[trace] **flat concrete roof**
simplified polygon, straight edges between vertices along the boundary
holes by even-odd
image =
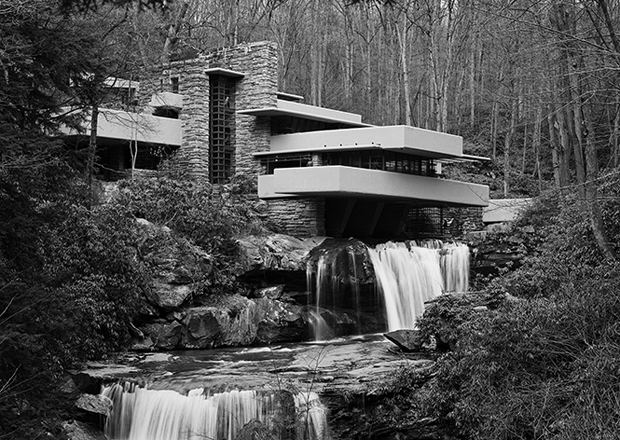
[[[277,99],[276,107],[265,107],[253,109],[238,110],[236,113],[257,116],[267,116],[271,117],[282,116],[288,116],[331,123],[336,123],[346,125],[353,127],[369,127],[372,125],[361,122],[361,115],[299,103],[282,99]]]
[[[260,155],[290,153],[357,150],[373,148],[437,159],[483,160],[487,159],[474,156],[464,155],[462,151],[462,137],[444,133],[407,126],[391,126],[354,128],[335,130],[327,130],[271,136],[271,148],[269,153],[265,152]]]

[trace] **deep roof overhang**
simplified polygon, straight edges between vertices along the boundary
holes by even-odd
[[[221,68],[207,68],[204,72],[208,75],[217,75],[226,76],[234,78],[242,78],[246,75],[244,73],[235,71],[229,69]]]
[[[408,126],[386,126],[380,127],[372,126],[368,127],[317,131],[278,135],[272,136],[270,140],[270,150],[253,154],[257,158],[282,154],[306,154],[330,152],[351,152],[367,150],[378,150],[403,153],[407,155],[422,157],[448,162],[479,161],[489,160],[488,158],[463,154],[462,149],[462,137]]]
[[[356,128],[361,127],[372,127],[372,125],[361,122],[361,116],[356,114],[298,103],[281,99],[277,99],[276,106],[238,110],[237,113],[247,115],[269,117],[286,116],[337,124]]]

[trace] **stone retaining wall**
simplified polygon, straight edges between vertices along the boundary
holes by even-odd
[[[289,199],[273,199],[268,201],[270,215],[270,219],[280,228],[281,232],[298,237],[325,236],[325,231],[324,216],[325,203],[323,198],[309,198]]]

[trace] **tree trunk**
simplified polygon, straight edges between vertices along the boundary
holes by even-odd
[[[404,125],[412,125],[411,109],[410,92],[409,75],[407,57],[407,47],[408,29],[405,13],[403,16],[402,31],[396,24],[397,35],[399,43],[401,67],[402,71],[403,90],[404,100]]]
[[[589,214],[592,231],[599,248],[606,259],[612,261],[616,259],[613,249],[608,240],[598,196],[598,187],[599,167],[596,146],[596,137],[595,129],[591,114],[591,101],[582,103],[581,108],[585,130],[585,156],[587,179],[584,183],[585,185],[584,191]],[[589,81],[585,76],[583,79],[586,90],[590,91]]]
[[[160,59],[161,64],[167,64],[170,60],[170,55],[175,45],[178,38],[178,34],[183,23],[183,21],[189,7],[189,3],[183,2],[180,7],[179,11],[177,15],[174,23],[169,26]]]
[[[98,117],[99,115],[99,109],[98,104],[93,104],[91,108],[91,118],[89,142],[86,167],[85,171],[85,175],[92,202],[93,190],[94,167],[97,150]]]
[[[560,141],[560,146],[559,151],[561,184],[560,188],[566,187],[570,183],[569,163],[571,151],[571,142],[565,116],[564,109],[558,108],[556,111],[556,118],[558,125],[557,127]]]
[[[538,103],[536,113],[534,126],[534,130],[532,142],[532,146],[535,154],[535,174],[537,171],[538,177],[539,191],[542,191],[543,187],[543,183],[541,165],[540,151],[541,147],[541,138],[542,114],[543,110],[542,105],[539,101]]]
[[[475,44],[472,48],[470,59],[469,84],[469,120],[470,129],[474,130],[475,126],[475,85],[476,73],[475,69],[476,65],[476,57]]]
[[[618,167],[620,164],[620,146],[619,142],[620,122],[620,92],[616,92],[614,111],[615,113],[613,121],[613,127],[612,132],[610,136],[610,143],[611,155],[613,162],[613,167]]]
[[[560,147],[556,139],[555,132],[555,122],[553,119],[553,112],[550,110],[548,113],[547,118],[549,134],[549,142],[551,150],[552,158],[552,165],[555,184],[556,188],[563,188],[563,183],[561,179],[560,168],[561,167],[559,155]]]
[[[511,166],[510,165],[510,152],[516,128],[517,117],[518,107],[518,100],[513,96],[511,106],[511,117],[510,128],[505,137],[504,150],[504,197],[508,198],[510,179]]]

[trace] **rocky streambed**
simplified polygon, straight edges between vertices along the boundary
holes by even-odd
[[[407,405],[392,399],[399,373],[406,372],[420,378],[430,378],[434,361],[433,352],[425,349],[407,353],[380,334],[333,340],[321,343],[287,344],[239,348],[225,348],[209,350],[176,351],[164,353],[126,354],[108,363],[92,363],[75,375],[76,383],[95,385],[129,381],[154,390],[173,390],[185,395],[191,390],[202,388],[214,393],[235,390],[262,390],[317,393],[326,408],[331,438],[399,438],[417,431],[417,436],[405,438],[432,438],[435,427],[432,421],[418,418]],[[385,417],[384,412],[401,415],[398,423]],[[93,412],[92,408],[85,407],[84,412]]]

